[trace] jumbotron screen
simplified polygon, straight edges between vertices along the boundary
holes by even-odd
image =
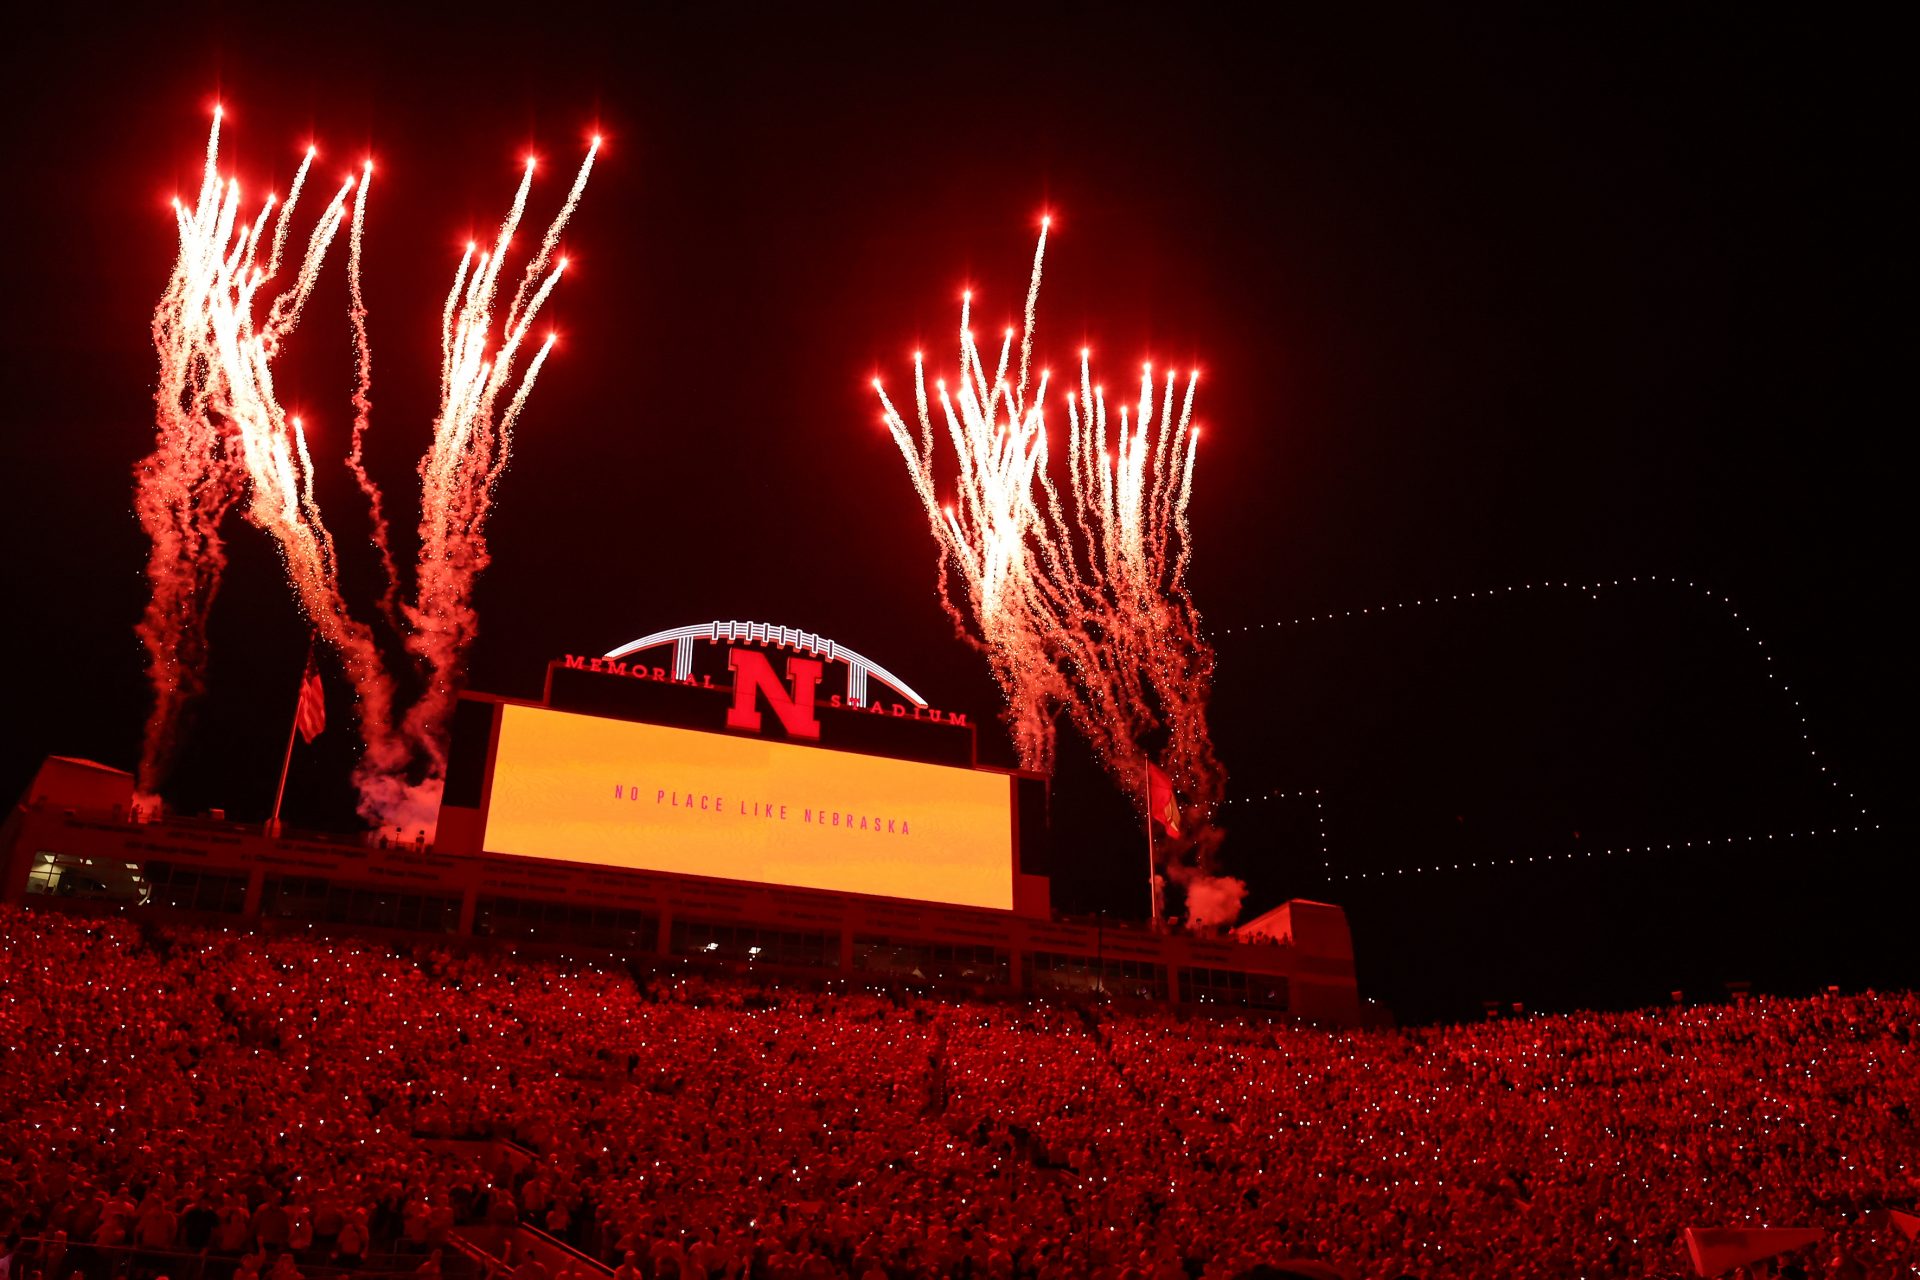
[[[508,704],[502,706],[483,847],[490,852],[999,909],[1012,909],[1012,779],[1007,775]]]

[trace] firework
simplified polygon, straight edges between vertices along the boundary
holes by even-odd
[[[1074,718],[1116,777],[1124,766],[1129,791],[1140,791],[1139,743],[1164,738],[1162,762],[1179,789],[1193,818],[1205,820],[1222,796],[1226,778],[1213,750],[1206,714],[1215,659],[1185,582],[1192,547],[1188,517],[1199,433],[1191,418],[1198,371],[1181,380],[1172,372],[1157,380],[1150,365],[1143,366],[1137,402],[1120,406],[1111,445],[1105,389],[1093,382],[1088,353],[1082,350],[1079,394],[1066,396],[1070,427],[1071,522],[1056,491],[1047,490],[1048,529],[1059,549],[1046,555],[1035,589],[1063,621],[1055,633],[1080,691]],[[1218,839],[1218,830],[1202,825],[1197,839],[1204,844]]]
[[[1006,700],[1006,716],[1023,766],[1045,772],[1052,765],[1056,717],[1064,710],[1121,789],[1146,808],[1143,761],[1147,743],[1164,742],[1163,761],[1196,819],[1211,813],[1225,785],[1205,719],[1214,659],[1185,583],[1192,548],[1188,520],[1198,436],[1192,415],[1197,373],[1182,380],[1143,369],[1138,399],[1113,413],[1082,351],[1078,392],[1067,392],[1068,444],[1065,486],[1051,475],[1045,407],[1049,375],[1031,378],[1035,318],[1047,237],[1043,221],[1020,330],[1007,329],[990,369],[971,328],[971,294],[963,300],[955,386],[937,378],[930,398],[923,358],[915,353],[916,433],[876,379],[884,419],[902,456],[938,547],[940,599],[962,635],[983,651]],[[935,474],[936,438],[943,433],[951,449],[954,495],[943,498]],[[1209,856],[1220,833],[1205,825],[1186,845]]]
[[[522,218],[536,166],[529,160],[512,206],[489,250],[469,244],[442,312],[441,404],[428,450],[421,463],[420,551],[415,599],[405,609],[408,649],[424,667],[425,692],[407,715],[408,733],[428,756],[430,776],[437,778],[445,767],[443,727],[458,691],[464,661],[477,629],[472,590],[491,557],[484,532],[496,484],[510,458],[514,426],[555,340],[549,333],[516,380],[516,365],[538,314],[567,267],[567,259],[553,256],[585,188],[601,141],[595,136],[560,209],[525,266],[503,320],[496,330],[492,316],[509,245]]]
[[[347,216],[347,197],[364,182],[348,177],[316,220],[293,280],[266,303],[266,291],[277,282],[285,243],[312,158],[310,151],[284,204],[268,197],[251,224],[240,223],[241,192],[237,181],[220,182],[217,172],[218,117],[208,152],[208,176],[195,207],[177,211],[182,261],[190,264],[177,300],[171,293],[162,307],[176,306],[182,321],[174,330],[191,366],[204,371],[207,405],[220,426],[219,447],[245,481],[247,519],[273,537],[298,601],[318,636],[337,654],[358,701],[358,719],[368,758],[388,769],[404,767],[408,752],[393,723],[394,686],[370,629],[352,618],[339,591],[334,543],[314,496],[314,473],[302,422],[285,411],[273,387],[272,362],[299,321],[328,252]],[[270,249],[262,262],[259,247],[271,219]]]
[[[353,685],[364,752],[356,773],[363,815],[383,824],[431,826],[444,764],[444,728],[474,629],[471,590],[488,558],[483,530],[494,487],[508,458],[512,430],[551,344],[550,336],[516,378],[517,360],[531,326],[567,263],[551,264],[560,236],[584,189],[599,139],[520,281],[497,336],[491,320],[502,264],[530,191],[531,162],[493,249],[461,261],[443,326],[442,407],[421,470],[421,552],[414,600],[402,609],[381,492],[366,470],[363,451],[371,420],[371,354],[360,272],[371,165],[344,181],[311,230],[292,282],[265,301],[279,274],[294,211],[314,157],[310,150],[283,204],[270,195],[251,222],[242,221],[240,185],[217,174],[220,116],[216,110],[201,189],[191,208],[174,203],[181,252],[153,322],[161,364],[158,446],[138,471],[137,506],[154,545],[148,563],[153,596],[140,629],[156,694],[142,764],[142,790],[156,789],[186,701],[198,691],[205,651],[205,619],[225,562],[220,523],[244,493],[247,518],[274,538],[298,603]],[[371,629],[353,617],[340,591],[335,547],[314,494],[314,470],[302,421],[287,413],[274,392],[272,362],[295,328],[329,250],[349,216],[349,318],[355,358],[352,436],[346,464],[371,508],[372,537],[386,575],[380,608],[424,667],[426,689],[401,720],[396,718],[396,683]]]
[[[309,149],[284,202],[269,194],[250,223],[240,221],[242,197],[237,180],[222,180],[217,171],[221,114],[216,108],[199,192],[192,207],[173,202],[180,250],[152,326],[160,361],[157,449],[137,471],[136,506],[152,541],[148,569],[152,593],[140,630],[156,695],[143,749],[140,783],[144,791],[158,790],[186,703],[202,689],[206,618],[226,562],[220,527],[228,511],[250,487],[248,517],[275,536],[303,602],[323,632],[343,612],[332,589],[331,541],[307,524],[312,482],[297,422],[289,421],[273,396],[270,363],[295,326],[344,213],[350,178],[335,196],[312,231],[297,277],[256,320],[254,309],[261,290],[277,278],[292,219],[315,155]]]
[[[170,763],[183,714],[203,689],[207,615],[219,587],[227,559],[220,526],[242,490],[241,475],[225,452],[210,402],[212,365],[204,357],[207,282],[217,266],[207,253],[222,191],[216,165],[220,118],[216,110],[201,187],[172,272],[151,324],[159,366],[155,399],[157,422],[156,449],[136,467],[135,507],[151,543],[146,567],[152,593],[137,630],[145,649],[154,702],[145,727],[138,779],[142,793],[157,793]]]
[[[364,166],[362,179],[356,192],[350,232],[348,262],[349,314],[355,362],[355,382],[352,398],[354,419],[347,464],[370,508],[371,538],[382,564],[384,588],[379,605],[382,617],[397,630],[400,624],[396,606],[399,579],[392,553],[382,493],[366,472],[364,460],[365,437],[371,422],[371,390],[372,360],[367,328],[367,312],[362,289],[362,273],[366,196],[371,181],[372,165],[370,161]]]
[[[959,473],[955,497],[943,503],[935,485],[936,432],[922,353],[915,352],[915,400],[920,431],[916,439],[877,378],[874,382],[886,422],[901,452],[940,553],[938,584],[941,602],[962,636],[984,652],[1005,700],[1008,724],[1023,766],[1043,773],[1052,767],[1056,715],[1070,693],[1051,654],[1034,599],[1034,532],[1042,519],[1034,498],[1036,482],[1046,484],[1047,446],[1044,416],[1045,374],[1028,405],[1031,340],[1023,337],[1017,381],[1009,387],[1006,379],[1013,334],[1008,330],[990,378],[971,329],[971,293],[962,304],[959,373],[953,389],[941,378],[933,384]],[[1035,255],[1029,302],[1029,334],[1045,250],[1045,226]],[[949,582],[957,576],[961,589],[959,601]]]

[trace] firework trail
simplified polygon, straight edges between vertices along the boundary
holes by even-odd
[[[389,528],[384,512],[382,493],[366,472],[364,461],[364,440],[371,420],[371,351],[367,330],[367,313],[362,290],[362,272],[366,194],[373,174],[370,160],[364,167],[362,179],[356,191],[350,231],[348,262],[349,312],[355,363],[355,383],[352,399],[354,420],[347,462],[357,484],[369,504],[372,541],[378,553],[383,571],[384,590],[379,605],[381,614],[396,631],[401,627],[396,605],[399,581],[390,545]]]
[[[426,689],[407,716],[406,731],[428,761],[428,785],[436,794],[445,759],[444,725],[459,691],[465,659],[475,634],[474,586],[491,557],[484,532],[496,485],[510,458],[514,427],[555,339],[547,335],[516,380],[516,365],[536,317],[569,263],[553,255],[586,186],[601,140],[595,136],[561,208],[524,268],[501,324],[495,330],[493,314],[509,245],[523,215],[536,166],[530,158],[509,212],[489,250],[470,244],[460,263],[444,307],[441,337],[441,404],[429,447],[418,467],[421,482],[420,547],[415,599],[405,607],[408,650],[422,665]]]
[[[153,543],[149,568],[154,593],[140,628],[156,693],[142,765],[142,790],[157,787],[186,702],[198,691],[205,650],[205,618],[225,561],[220,522],[244,494],[247,519],[274,538],[296,598],[320,638],[334,651],[354,691],[364,752],[355,774],[363,817],[412,829],[433,826],[444,762],[444,727],[474,628],[472,586],[488,560],[484,529],[493,489],[508,460],[513,428],[552,343],[550,336],[515,375],[530,328],[567,265],[552,255],[585,186],[600,141],[596,138],[562,207],[524,271],[496,335],[492,319],[503,263],[530,191],[532,163],[491,250],[462,259],[443,322],[442,407],[422,462],[421,556],[414,601],[403,608],[381,493],[364,466],[364,447],[371,420],[371,354],[361,280],[369,165],[344,181],[313,226],[292,281],[267,300],[279,276],[294,210],[314,157],[310,150],[283,205],[269,196],[251,223],[242,221],[240,185],[217,174],[220,116],[216,110],[202,186],[191,208],[174,203],[181,251],[153,322],[161,365],[157,451],[138,469],[137,506]],[[303,423],[286,412],[275,392],[271,364],[298,322],[332,244],[347,225],[349,317],[354,354],[353,427],[346,465],[371,507],[373,540],[386,575],[381,607],[425,669],[426,693],[398,720],[395,683],[370,628],[353,618],[340,591],[335,545],[315,497],[313,467]]]
[[[177,210],[182,261],[193,264],[185,278],[179,312],[194,322],[177,330],[192,366],[203,371],[210,416],[221,424],[220,445],[246,483],[248,520],[274,537],[295,595],[318,636],[336,652],[355,694],[366,758],[388,768],[404,768],[408,748],[393,726],[394,689],[370,629],[352,618],[339,591],[335,549],[314,496],[314,473],[301,419],[288,415],[276,396],[271,369],[274,358],[297,325],[329,249],[347,216],[347,198],[359,184],[350,176],[326,206],[310,234],[294,280],[259,311],[263,290],[276,282],[292,215],[313,156],[310,151],[286,202],[278,207],[270,196],[251,225],[239,225],[240,185],[211,177],[193,210]],[[269,217],[274,223],[267,260],[259,261],[260,242]],[[217,121],[209,147],[209,174],[217,158]]]
[[[1063,551],[1046,559],[1053,572],[1038,579],[1036,589],[1070,624],[1057,633],[1072,671],[1082,672],[1083,699],[1095,713],[1074,717],[1112,769],[1130,763],[1129,790],[1140,793],[1137,742],[1164,736],[1162,763],[1197,818],[1210,814],[1224,792],[1225,776],[1215,754],[1205,716],[1215,659],[1185,582],[1192,549],[1188,520],[1198,436],[1191,414],[1198,373],[1188,375],[1183,394],[1173,373],[1156,382],[1151,365],[1143,367],[1137,402],[1120,408],[1111,446],[1105,390],[1093,382],[1087,355],[1083,350],[1079,396],[1068,395],[1072,522],[1055,492],[1047,495],[1048,527]],[[1218,830],[1204,826],[1196,840],[1217,842]],[[1072,555],[1076,533],[1084,555]]]
[[[1206,716],[1214,659],[1185,582],[1192,549],[1188,522],[1198,431],[1191,420],[1197,373],[1184,381],[1143,369],[1138,401],[1113,415],[1082,351],[1079,392],[1066,394],[1069,443],[1065,492],[1051,474],[1044,406],[1049,376],[1043,371],[1029,402],[1033,334],[1047,232],[1044,221],[1033,264],[1012,380],[1015,331],[1008,329],[990,371],[970,327],[971,295],[963,303],[957,392],[937,379],[934,392],[955,468],[953,499],[942,501],[934,475],[937,429],[922,359],[915,354],[916,435],[876,378],[883,417],[903,458],[938,547],[940,599],[962,635],[984,651],[1007,703],[1006,717],[1024,768],[1047,771],[1052,765],[1056,717],[1063,709],[1120,787],[1145,811],[1145,744],[1164,741],[1160,759],[1185,801],[1187,835],[1172,850],[1195,857],[1176,877],[1188,883],[1191,914],[1229,920],[1238,903],[1233,884],[1208,870],[1222,833],[1206,822],[1224,791],[1225,776],[1212,747]]]
[[[147,564],[150,598],[136,630],[145,649],[154,702],[145,726],[137,782],[143,794],[157,793],[169,767],[185,710],[204,690],[207,616],[222,579],[227,557],[219,526],[242,491],[242,476],[225,448],[209,402],[212,367],[205,354],[207,283],[217,266],[208,253],[212,222],[219,214],[222,187],[216,167],[220,117],[216,110],[201,186],[192,215],[194,236],[182,235],[180,252],[151,324],[159,365],[156,395],[156,448],[135,470],[135,507],[151,543]]]
[[[936,430],[922,354],[915,352],[915,403],[920,433],[915,437],[877,378],[873,381],[884,415],[924,509],[939,552],[938,588],[941,602],[961,636],[983,652],[1006,703],[1005,716],[1023,767],[1046,773],[1053,763],[1056,716],[1070,694],[1029,597],[1036,572],[1033,533],[1042,518],[1034,499],[1036,481],[1045,483],[1047,444],[1043,409],[1045,374],[1029,406],[1026,395],[1030,363],[1030,336],[1022,338],[1018,382],[1010,387],[1005,378],[1014,334],[1008,329],[990,378],[971,329],[971,293],[963,299],[957,388],[938,378],[933,386],[959,474],[954,499],[942,503],[935,485]],[[1044,257],[1046,233],[1044,225],[1034,261],[1028,330]],[[950,581],[957,577],[961,589],[958,601]]]

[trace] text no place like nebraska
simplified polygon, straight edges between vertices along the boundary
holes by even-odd
[[[806,824],[849,831],[902,836],[910,835],[910,820],[903,818],[892,818],[835,810],[758,801],[735,800],[731,809],[723,796],[717,794],[685,792],[658,787],[654,796],[655,806],[722,815],[780,821],[798,820]],[[642,786],[615,783],[612,798],[632,802],[641,800],[644,793]]]

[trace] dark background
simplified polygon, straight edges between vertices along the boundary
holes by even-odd
[[[1146,358],[1204,367],[1192,585],[1220,652],[1213,725],[1233,782],[1224,867],[1249,881],[1251,911],[1300,894],[1348,907],[1366,991],[1413,1018],[1475,1011],[1482,997],[1549,1006],[1638,1003],[1743,979],[1769,990],[1914,981],[1912,838],[1903,765],[1912,699],[1905,438],[1912,430],[1912,202],[1898,195],[1914,111],[1893,32],[1835,15],[1764,16],[1747,9],[1611,10],[1560,26],[1521,10],[1268,14],[1263,27],[1178,8],[728,10],[305,10],[227,6],[133,18],[91,8],[64,30],[20,29],[10,59],[6,430],[0,436],[8,672],[0,792],[15,792],[50,750],[131,766],[147,701],[136,637],[145,542],[130,508],[130,468],[152,445],[150,313],[174,251],[167,197],[194,191],[211,104],[227,106],[225,166],[256,192],[285,183],[309,138],[323,147],[315,191],[374,155],[366,276],[376,368],[371,463],[403,528],[435,401],[438,311],[462,244],[498,223],[529,147],[548,160],[529,220],[543,225],[593,128],[609,142],[567,242],[575,264],[549,312],[563,335],[522,423],[495,517],[472,685],[534,696],[547,659],[713,616],[778,621],[834,637],[892,667],[940,706],[992,716],[993,688],[934,603],[931,544],[866,382],[878,372],[904,392],[915,345],[950,364],[960,288],[974,286],[982,328],[1016,317],[1039,213],[1055,214],[1037,345],[1058,366],[1087,342],[1112,386]],[[178,805],[259,817],[269,805],[304,637],[267,538],[235,521],[205,700],[170,792]],[[1137,820],[1069,737],[1056,788],[1059,906],[1137,915],[1145,908]],[[339,458],[351,416],[341,245],[278,372],[284,400],[306,414],[318,459]],[[352,740],[336,681],[332,731],[295,764],[289,819],[345,825]],[[361,603],[374,585],[363,508],[342,467],[322,464],[321,496]],[[1555,587],[1360,613],[1509,585],[1607,581],[1643,580],[1594,593]]]

